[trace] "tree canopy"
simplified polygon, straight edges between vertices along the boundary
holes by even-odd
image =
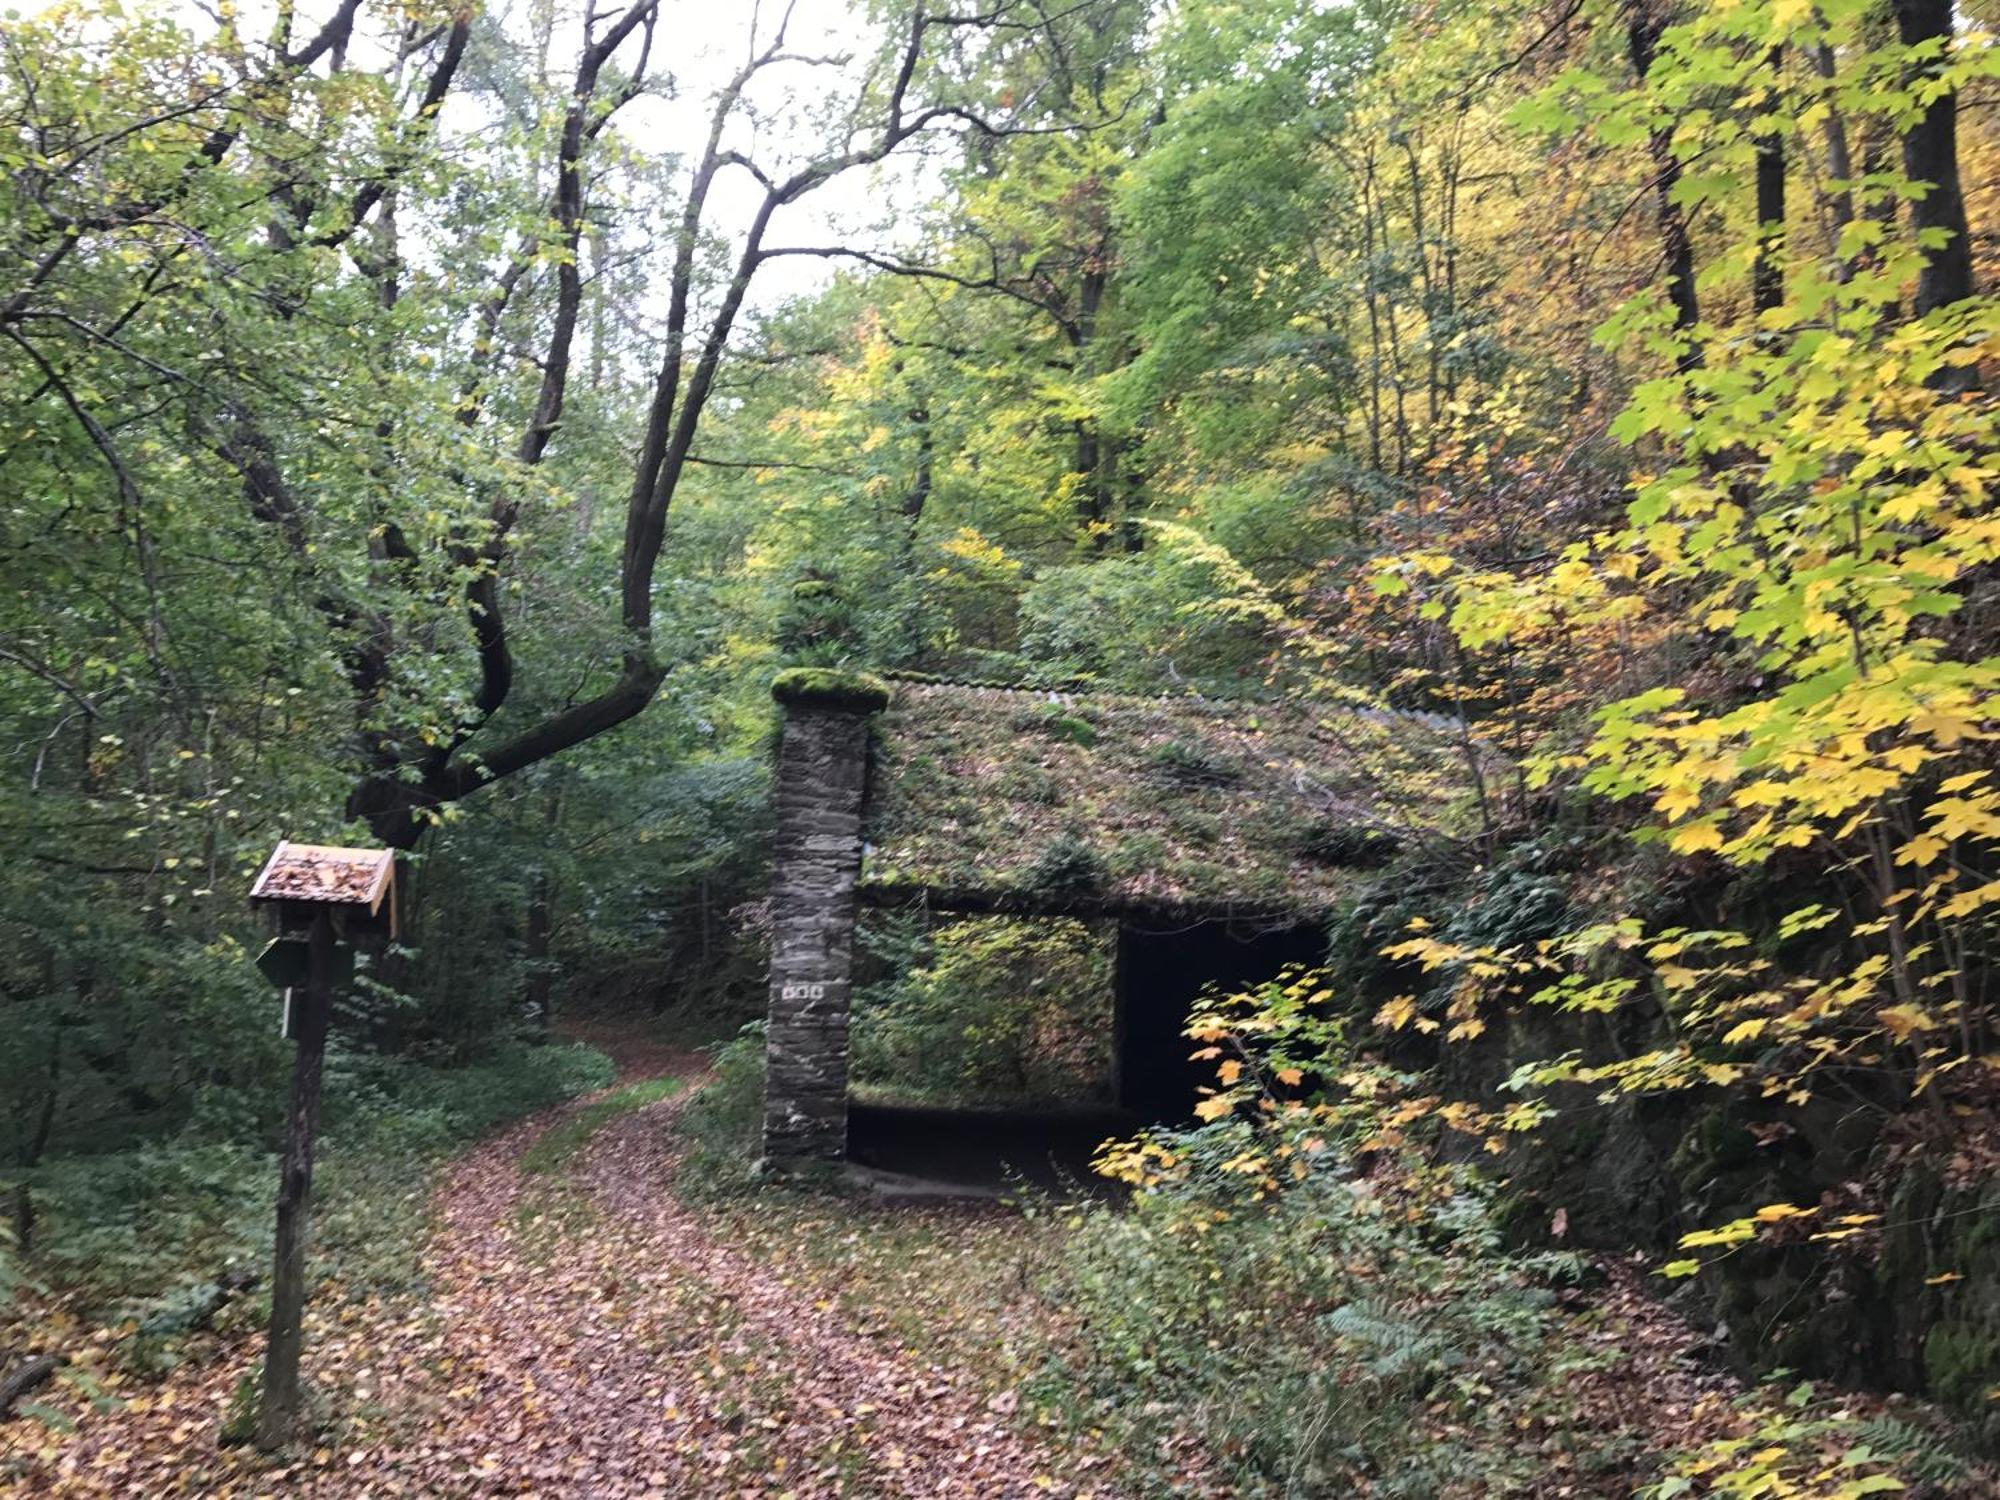
[[[1985,1220],[1995,1161],[2000,782],[1995,781],[2000,48],[1986,0],[1076,0],[681,8],[664,1],[203,6],[58,0],[0,24],[0,833],[0,1168],[25,1256],[48,1162],[123,1142],[269,1133],[280,1061],[242,896],[277,838],[386,845],[408,856],[409,934],[363,964],[338,1023],[359,1054],[469,1058],[588,992],[740,1019],[759,1007],[774,677],[821,669],[943,679],[931,694],[1153,695],[1186,716],[1297,730],[1244,784],[1299,777],[1315,743],[1424,810],[1391,858],[1316,889],[1243,893],[1329,924],[1326,975],[1204,1010],[1192,1041],[1225,1064],[1194,1136],[1113,1152],[1108,1167],[1144,1193],[1286,1176],[1309,1136],[1493,1158],[1525,1202],[1609,1243],[1622,1208],[1589,1216],[1514,1157],[1524,1138],[1671,1117],[1672,1206],[1633,1238],[1740,1313],[1739,1255],[1877,1256],[1909,1173],[1933,1173],[1922,1267],[1956,1276],[1954,1213]],[[1173,745],[1090,746],[1059,704],[982,719],[1015,864],[1074,854],[1145,890],[1264,842],[1311,866],[1310,830],[1225,787],[1175,799]],[[1894,1380],[1935,1393],[1991,1440],[2000,1301],[1918,1276]],[[1006,986],[936,976],[999,940],[908,939],[891,990],[935,1025],[954,984],[996,1007]],[[977,802],[980,787],[908,744],[878,763],[916,810]],[[1745,1360],[1839,1365],[1802,1326],[1838,1296],[1815,1280]],[[1150,775],[1165,843],[1091,821]],[[1027,945],[995,971],[1100,972]],[[899,827],[904,851],[965,842],[958,824]],[[1715,1134],[1762,1160],[1788,1166],[1732,1178]]]

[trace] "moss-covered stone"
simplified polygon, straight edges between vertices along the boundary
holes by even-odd
[[[891,698],[891,690],[885,682],[870,674],[830,668],[798,667],[780,672],[772,683],[772,697],[784,706],[827,709],[862,714],[874,713],[887,706]]]

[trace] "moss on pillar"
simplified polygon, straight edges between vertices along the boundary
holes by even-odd
[[[869,715],[887,706],[892,692],[883,680],[870,674],[829,668],[797,667],[780,672],[772,682],[773,699],[789,708],[813,708]]]

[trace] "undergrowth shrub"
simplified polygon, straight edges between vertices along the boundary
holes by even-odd
[[[1368,1174],[1342,1165],[1314,1126],[1274,1144],[1265,1128],[1231,1120],[1148,1138],[1152,1163],[1174,1162],[1172,1173],[1140,1187],[1128,1211],[1092,1212],[1072,1240],[1058,1283],[1086,1327],[1071,1356],[1088,1394],[1143,1439],[1129,1448],[1152,1450],[1174,1425],[1191,1426],[1245,1495],[1371,1494],[1417,1497],[1529,1493],[1544,1471],[1540,1457],[1513,1439],[1510,1423],[1541,1400],[1546,1379],[1596,1358],[1564,1344],[1554,1288],[1581,1270],[1570,1255],[1510,1253],[1494,1223],[1487,1192],[1470,1173],[1381,1159]],[[1243,1171],[1244,1161],[1282,1148],[1305,1172],[1279,1192]]]
[[[984,918],[959,921],[931,930],[896,921],[877,923],[862,934],[870,956],[887,976],[856,993],[852,1072],[857,1087],[924,1102],[1001,1104],[1090,1100],[1105,1097],[1109,1084],[1112,984],[1109,944],[1101,932],[1080,921]]]
[[[1860,1419],[1800,1386],[1788,1400],[1709,1392],[1669,1432],[1632,1419],[1605,1393],[1630,1375],[1629,1348],[1564,1308],[1564,1284],[1582,1280],[1590,1263],[1575,1253],[1517,1248],[1502,1232],[1496,1186],[1464,1157],[1491,1162],[1534,1116],[1519,1105],[1495,1112],[1440,1095],[1425,1077],[1396,1070],[1353,1044],[1324,971],[1294,970],[1244,993],[1207,996],[1186,1028],[1197,1059],[1215,1061],[1215,1082],[1194,1109],[1200,1125],[1105,1145],[1096,1166],[1135,1189],[1129,1210],[1084,1214],[1058,1277],[1058,1291],[1083,1323],[1063,1358],[1097,1420],[1125,1427],[1130,1452],[1170,1452],[1190,1429],[1244,1496],[1524,1497],[1551,1494],[1551,1458],[1559,1458],[1561,1494],[1845,1499],[1907,1489],[1906,1478],[1946,1487],[1959,1469],[1947,1445],[1895,1418]]]
[[[422,1242],[431,1167],[441,1153],[510,1119],[608,1082],[614,1069],[605,1055],[584,1047],[508,1045],[482,1060],[450,1067],[357,1052],[335,1045],[327,1058],[324,1124],[314,1192],[313,1253],[316,1272],[360,1289],[411,1276]],[[275,1152],[263,1144],[206,1140],[192,1130],[121,1151],[53,1157],[36,1172],[37,1201],[44,1217],[26,1273],[56,1292],[75,1295],[102,1316],[122,1319],[236,1266],[264,1272],[269,1254],[276,1175]]]
[[[1701,1495],[1726,1500],[1780,1495],[1790,1500],[1855,1500],[1873,1494],[1956,1495],[1971,1470],[1943,1437],[1890,1415],[1861,1416],[1808,1382],[1783,1389],[1781,1376],[1733,1400],[1727,1424],[1715,1424],[1716,1410],[1694,1413],[1708,1425],[1724,1425],[1725,1433],[1667,1458],[1660,1478],[1642,1492],[1642,1500],[1690,1500]],[[1721,1397],[1713,1397],[1710,1406],[1721,1408]]]
[[[719,1198],[749,1190],[754,1182],[754,1168],[760,1154],[765,1065],[765,1023],[759,1020],[745,1025],[735,1037],[712,1050],[713,1064],[709,1079],[677,1115],[676,1128],[684,1146],[675,1184],[682,1193],[697,1200]]]

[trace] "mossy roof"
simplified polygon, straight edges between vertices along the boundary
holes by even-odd
[[[1362,712],[1316,713],[1281,704],[1226,702],[1194,696],[1142,697],[894,679],[892,701],[874,721],[861,889],[871,902],[922,899],[944,908],[1271,917],[1320,915],[1331,908],[1362,869],[1377,866],[1412,835],[1440,824],[1444,782],[1432,772],[1431,734],[1411,735],[1400,718]]]

